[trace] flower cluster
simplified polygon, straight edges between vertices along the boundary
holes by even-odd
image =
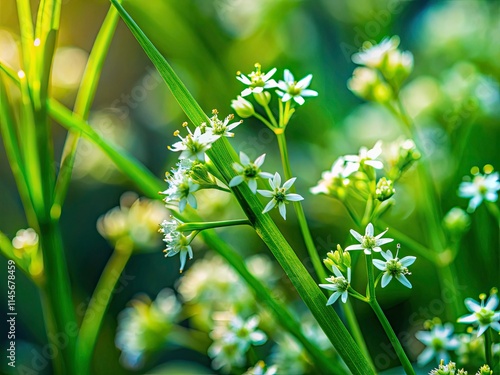
[[[399,37],[395,36],[389,38],[384,38],[379,44],[365,43],[361,51],[352,55],[352,61],[361,66],[354,70],[353,77],[349,80],[348,85],[349,89],[362,98],[382,103],[388,102],[396,96],[402,84],[412,71],[413,67],[413,55],[408,51],[401,52],[398,48],[400,41]]]
[[[146,356],[164,347],[168,339],[168,335],[171,331],[174,324],[177,322],[181,306],[172,290],[168,289],[163,289],[153,302],[146,295],[141,295],[131,301],[130,306],[121,312],[118,317],[118,326],[115,341],[116,346],[122,351],[120,359],[123,365],[132,369],[137,369],[141,367]]]
[[[262,331],[257,329],[259,322],[259,316],[251,316],[247,320],[237,315],[228,317],[227,314],[219,314],[214,317],[216,325],[210,336],[214,341],[208,350],[209,356],[213,359],[212,366],[216,369],[230,369],[234,366],[241,367],[245,364],[245,355],[252,345],[263,345],[267,340],[267,335]]]
[[[120,206],[112,209],[104,215],[100,216],[97,222],[97,226],[98,232],[114,246],[132,246],[134,250],[151,250],[157,247],[160,243],[158,233],[158,223],[164,220],[168,217],[168,211],[160,202],[146,198],[139,198],[135,193],[129,192],[123,194],[120,199]]]
[[[189,259],[193,259],[193,251],[190,245],[191,242],[194,238],[196,232],[192,232],[189,236],[185,236],[179,228],[182,222],[177,219],[173,218],[169,221],[165,220],[161,223],[159,231],[165,235],[163,240],[166,244],[165,257],[171,257],[180,254],[180,272],[182,272],[185,266],[187,256],[189,255]]]

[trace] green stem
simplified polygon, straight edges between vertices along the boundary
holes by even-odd
[[[216,228],[233,226],[244,225],[252,225],[248,219],[238,219],[236,220],[217,221],[213,222],[192,222],[184,223],[178,226],[178,231],[192,231],[196,230],[200,231],[208,229],[212,229]]]
[[[368,278],[368,297],[370,306],[376,315],[382,326],[394,349],[407,375],[416,375],[398,339],[384,313],[377,301],[376,297],[373,266],[372,262],[373,258],[372,254],[365,255]]]
[[[213,189],[222,191],[226,192],[231,193],[231,190],[223,187],[216,184],[206,184],[204,183],[200,185],[199,190],[204,189]]]
[[[89,374],[94,350],[102,323],[110,302],[117,283],[122,273],[132,254],[133,244],[128,241],[123,241],[118,243],[103,271],[85,313],[80,330],[77,343],[77,349],[76,366],[78,374]]]
[[[211,341],[206,332],[196,330],[183,327],[184,326],[174,325],[169,333],[169,341],[173,343],[187,348],[195,351],[203,355],[206,355],[208,347],[210,346]]]
[[[296,212],[299,225],[307,250],[317,276],[319,280],[324,280],[327,276],[313,241],[301,203],[297,201],[293,203]],[[278,132],[276,135],[278,142],[281,158],[285,176],[285,180],[289,180],[293,177],[288,155],[288,153],[285,135],[283,132]],[[295,193],[295,186],[291,185],[290,192]]]
[[[40,243],[43,255],[44,269],[45,278],[42,292],[42,299],[46,299],[47,303],[43,303],[44,310],[44,314],[46,322],[53,321],[45,326],[49,334],[49,342],[60,350],[60,355],[55,356],[54,360],[56,368],[62,368],[61,374],[73,373],[73,358],[76,336],[70,333],[77,328],[75,314],[72,302],[69,276],[67,270],[59,223],[53,220],[45,221],[40,221]],[[67,346],[62,346],[58,339],[62,333],[66,335],[68,342]]]
[[[296,201],[297,202],[293,202],[302,235],[310,258],[317,276],[320,280],[324,280],[327,276],[313,241],[301,203]],[[376,369],[371,360],[367,346],[353,310],[351,304],[348,302],[343,309],[350,329],[354,339],[371,365],[372,369]],[[280,151],[282,163],[285,175],[285,179],[287,180],[293,177],[289,160],[285,134],[284,132],[277,132],[276,134]],[[295,188],[292,184],[290,190],[293,194],[295,192]]]
[[[450,295],[446,304],[452,307],[447,309],[447,317],[449,321],[453,321],[459,316],[462,309],[462,298],[459,291],[456,287],[457,282],[456,277],[456,270],[454,265],[451,261],[444,264],[438,265],[438,275],[441,287],[442,293],[445,289],[450,291]]]
[[[267,120],[261,115],[259,113],[255,112],[253,116],[265,124],[269,129],[274,130],[274,126]]]
[[[270,109],[268,104],[267,104],[263,106],[265,110],[267,115],[271,122],[274,128],[278,128],[279,126],[275,118],[275,117]]]
[[[492,339],[491,335],[492,333],[492,329],[488,328],[484,334],[485,353],[485,357],[486,363],[487,364],[492,368],[494,368],[492,349]]]

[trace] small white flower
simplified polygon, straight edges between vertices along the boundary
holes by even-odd
[[[171,173],[166,178],[166,180],[169,185],[169,188],[159,194],[167,195],[164,200],[168,203],[174,201],[179,201],[179,211],[183,212],[187,204],[191,205],[195,210],[197,207],[197,202],[193,193],[199,189],[200,185],[193,182],[189,174],[192,163],[184,162],[181,161],[178,165],[178,169],[173,169]]]
[[[495,311],[499,304],[499,299],[496,292],[490,295],[486,303],[485,302],[486,298],[485,294],[480,295],[481,302],[480,303],[468,297],[465,301],[466,308],[473,314],[461,316],[456,322],[462,323],[479,325],[477,336],[480,336],[490,327],[500,333],[500,311]]]
[[[335,303],[340,296],[343,303],[346,303],[348,296],[348,289],[350,285],[351,279],[351,269],[349,266],[347,269],[347,280],[343,275],[337,267],[333,264],[332,269],[336,277],[330,277],[325,279],[331,284],[319,284],[320,287],[334,292],[330,297],[327,302],[327,306]]]
[[[454,329],[452,323],[447,323],[443,325],[439,324],[434,325],[430,331],[420,331],[415,334],[416,338],[427,346],[417,359],[417,363],[421,366],[428,364],[434,356],[438,364],[443,359],[446,363],[450,358],[447,350],[456,350],[460,344],[459,340],[453,335]]]
[[[277,84],[275,80],[271,78],[277,70],[276,68],[271,69],[268,73],[261,72],[261,65],[257,63],[255,66],[256,70],[252,72],[247,76],[239,72],[237,74],[237,79],[245,85],[249,86],[241,92],[241,96],[244,97],[249,95],[252,93],[258,94],[263,92],[265,88],[266,89],[277,87]]]
[[[269,179],[273,177],[272,174],[266,172],[262,172],[260,168],[263,164],[265,160],[265,154],[261,155],[253,162],[251,162],[248,156],[244,152],[240,152],[240,163],[233,163],[233,167],[238,173],[238,175],[232,178],[229,184],[229,187],[233,187],[238,185],[245,181],[248,185],[251,191],[255,194],[257,190],[257,178],[265,178]]]
[[[356,170],[358,170],[360,166],[368,165],[376,169],[383,169],[383,163],[377,159],[381,155],[382,151],[381,145],[381,141],[378,141],[373,148],[369,150],[365,147],[361,147],[359,151],[359,155],[347,155],[344,157],[347,162],[351,164],[349,168]]]
[[[248,369],[243,375],[276,375],[278,370],[278,366],[276,365],[271,366],[267,367],[265,363],[263,361],[259,361],[255,366]]]
[[[365,254],[370,255],[371,251],[380,252],[382,251],[381,246],[388,243],[393,241],[393,239],[387,238],[388,239],[381,238],[388,230],[388,229],[376,236],[374,236],[374,227],[370,222],[365,229],[365,235],[363,236],[357,232],[351,229],[350,231],[353,236],[360,244],[357,244],[346,247],[345,251],[356,250],[364,250]]]
[[[357,170],[357,168],[353,168],[353,163],[346,163],[344,157],[339,157],[333,164],[330,171],[326,171],[322,173],[322,177],[318,184],[310,189],[311,194],[324,194],[328,195],[333,193],[340,188],[346,187],[349,183],[347,177]]]
[[[471,198],[468,208],[468,212],[473,212],[482,202],[484,200],[492,202],[496,202],[498,198],[498,192],[500,189],[499,173],[495,172],[487,175],[478,174],[473,178],[472,182],[462,182],[459,187],[459,196],[463,198]]]
[[[168,147],[172,152],[181,152],[179,159],[187,159],[198,160],[204,162],[205,160],[205,152],[210,148],[212,143],[216,141],[219,137],[209,132],[203,133],[201,131],[201,127],[197,127],[193,133],[189,128],[185,122],[184,126],[188,129],[188,135],[183,138],[178,130],[173,134],[181,139],[181,140]]]
[[[218,118],[218,114],[217,110],[212,110],[214,115],[210,119],[210,127],[206,128],[206,133],[204,134],[209,134],[215,136],[213,137],[220,138],[221,136],[230,137],[234,137],[234,133],[231,133],[231,129],[232,130],[242,123],[242,121],[232,122],[234,123],[229,124],[230,121],[234,119],[234,115],[230,114],[223,121]]]
[[[193,259],[193,252],[192,248],[190,244],[193,238],[191,234],[186,236],[181,232],[178,231],[178,226],[183,223],[173,217],[171,221],[166,220],[161,223],[160,228],[160,232],[164,234],[164,238],[163,240],[166,244],[165,257],[171,257],[180,254],[180,272],[182,272],[185,266],[187,255],[189,255],[189,260]]]
[[[396,50],[399,45],[400,40],[398,36],[394,36],[390,38],[387,37],[382,40],[379,44],[373,45],[371,43],[367,43],[363,50],[357,53],[352,56],[352,61],[357,64],[366,66],[372,68],[379,68],[390,51]]]
[[[382,288],[388,285],[392,278],[396,278],[400,283],[409,288],[413,288],[411,284],[405,275],[410,274],[407,267],[411,265],[416,261],[416,257],[412,256],[406,256],[400,260],[397,256],[397,253],[395,258],[392,253],[389,249],[387,252],[381,252],[382,256],[386,259],[386,262],[376,259],[372,260],[375,267],[384,272],[382,277],[381,284]]]
[[[230,368],[234,366],[240,367],[244,365],[245,354],[249,349],[251,345],[263,345],[267,340],[267,335],[262,331],[257,329],[259,322],[259,316],[253,316],[245,320],[239,316],[232,316],[225,313],[214,314],[214,319],[216,324],[210,335],[214,342],[208,350],[209,356],[213,358],[213,366],[216,370],[222,367]]]
[[[291,201],[300,201],[304,199],[301,195],[291,193],[287,194],[286,191],[288,191],[296,180],[296,178],[292,178],[285,182],[281,188],[281,177],[277,171],[273,178],[269,178],[269,185],[274,190],[257,190],[262,196],[267,197],[272,199],[265,207],[262,213],[265,213],[269,211],[277,205],[278,205],[279,211],[282,217],[286,220],[286,204]]]
[[[319,95],[316,91],[307,89],[313,77],[311,73],[299,81],[295,81],[294,77],[291,72],[287,69],[285,69],[284,74],[284,81],[278,81],[278,88],[281,90],[276,90],[276,93],[281,97],[283,102],[290,101],[288,100],[293,99],[297,104],[302,105],[305,101],[304,97],[311,97]]]

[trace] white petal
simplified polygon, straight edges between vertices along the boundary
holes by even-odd
[[[372,223],[369,223],[366,228],[365,232],[365,236],[369,236],[372,237],[374,233],[374,228]]]
[[[300,105],[303,105],[305,103],[305,99],[301,96],[299,96],[295,95],[293,98],[296,103]]]
[[[242,75],[236,77],[236,79],[237,79],[241,82],[247,85],[250,85],[252,83],[250,79],[246,76],[242,74]]]
[[[250,164],[250,160],[248,156],[243,152],[240,152],[240,160],[242,164],[242,165],[246,166],[246,165]]]
[[[391,280],[392,280],[393,276],[389,274],[385,273],[384,273],[382,277],[381,284],[382,288],[383,288],[388,285]]]
[[[318,93],[316,91],[308,89],[306,89],[301,91],[301,96],[309,97],[313,97],[318,96]]]
[[[415,256],[407,256],[403,258],[402,258],[400,262],[405,267],[407,267],[411,265],[415,262],[416,258]]]
[[[307,88],[310,84],[311,81],[313,77],[312,74],[309,74],[298,82],[296,86],[297,88],[301,88],[303,89]]]
[[[430,362],[434,355],[435,354],[434,351],[431,347],[428,347],[418,356],[417,361],[417,362],[419,366],[423,366]]]
[[[342,294],[342,302],[345,303],[347,302],[348,296],[348,292],[346,291],[345,290]]]
[[[276,200],[272,199],[265,207],[263,211],[262,212],[262,213],[266,213],[275,207],[276,203]]]
[[[327,302],[327,306],[330,305],[331,305],[337,301],[337,300],[341,295],[341,293],[337,291],[336,290],[330,297]]]
[[[478,302],[471,298],[466,298],[464,302],[469,311],[474,312],[478,312],[481,310],[481,306]]]
[[[383,163],[381,161],[373,160],[366,160],[365,163],[367,165],[369,165],[376,169],[383,169]]]
[[[336,277],[343,277],[343,275],[339,269],[334,265],[332,265],[332,270]]]
[[[486,302],[485,308],[489,310],[494,311],[497,307],[499,303],[499,300],[497,295],[496,294],[492,294],[488,299],[487,304]]]
[[[286,191],[287,190],[293,185],[296,180],[296,178],[294,177],[290,179],[283,184],[283,189],[284,187]]]
[[[285,203],[281,202],[278,204],[279,210],[279,211],[284,220],[286,220],[286,207]]]
[[[271,174],[267,172],[259,172],[258,176],[265,179],[271,179],[273,177],[272,174]]]
[[[238,175],[234,177],[233,177],[229,183],[229,187],[234,187],[238,185],[244,181],[243,177],[239,175]]]
[[[248,181],[248,185],[253,194],[256,194],[257,188],[257,181],[255,179],[251,179]]]
[[[385,271],[386,267],[386,263],[381,260],[377,259],[374,259],[373,261],[373,265],[380,270]]]
[[[265,80],[263,81],[266,81],[274,75],[274,74],[277,70],[277,68],[274,68],[272,69],[264,75],[263,79]]]
[[[282,102],[284,102],[289,101],[292,97],[289,93],[285,93],[282,98]]]
[[[397,276],[396,275],[396,279],[402,284],[407,287],[411,289],[412,287],[412,285],[406,277],[406,276],[401,274]]]
[[[187,201],[192,207],[196,209],[197,207],[197,202],[195,196],[191,194],[190,193],[187,197]]]
[[[271,198],[274,197],[274,193],[272,191],[266,190],[259,190],[261,189],[257,190],[258,193],[265,197]]]
[[[241,92],[241,96],[244,97],[250,95],[252,93],[252,89],[251,88],[247,88],[245,89]]]
[[[184,198],[179,201],[179,211],[182,212],[183,212],[187,204],[187,200],[188,199]]]
[[[187,252],[183,251],[181,251],[180,254],[180,260],[181,264],[180,267],[180,271],[182,272],[185,266],[187,256]]]
[[[489,325],[480,325],[478,330],[477,337],[481,336],[484,332],[488,329]]]
[[[305,199],[300,195],[298,194],[294,194],[290,193],[292,194],[287,194],[285,195],[285,199],[288,201],[301,201]]]
[[[383,252],[382,250],[381,254],[387,261],[390,260],[394,259],[393,256],[392,252],[389,250],[385,251],[387,252]]]
[[[284,78],[285,82],[294,82],[294,77],[290,71],[291,70],[285,69],[284,72]]]
[[[339,288],[336,285],[332,284],[319,284],[320,287],[328,290],[335,291]]]
[[[260,345],[264,344],[267,340],[267,337],[265,333],[261,331],[256,331],[251,333],[250,334],[250,338],[253,344],[256,345]]]
[[[466,315],[461,317],[458,319],[457,320],[458,323],[474,323],[478,321],[478,319],[475,314],[469,314],[471,315]]]
[[[351,245],[345,248],[345,251],[356,250],[364,250],[364,247],[362,245],[358,244],[354,245]]]
[[[357,232],[351,229],[350,232],[355,239],[359,242],[363,242],[363,236]]]
[[[274,184],[273,188],[279,188],[281,185],[281,177],[279,173],[277,172],[276,172],[273,179],[273,184]]]
[[[262,166],[265,160],[266,154],[264,154],[260,155],[255,161],[254,163],[259,169]]]

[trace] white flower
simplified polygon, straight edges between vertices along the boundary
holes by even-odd
[[[499,304],[499,299],[496,292],[491,294],[485,305],[486,295],[480,295],[481,302],[480,303],[470,298],[465,299],[465,304],[467,308],[473,314],[461,316],[456,322],[462,323],[479,325],[477,336],[481,335],[490,327],[500,333],[500,311],[495,311]]]
[[[256,70],[252,72],[247,76],[239,72],[237,74],[237,79],[245,85],[249,86],[241,92],[241,96],[244,97],[249,95],[252,93],[258,94],[263,92],[265,88],[266,89],[277,87],[277,84],[275,80],[271,78],[277,70],[276,68],[271,69],[268,73],[261,72],[261,65],[257,63],[255,66]]]
[[[358,170],[360,166],[368,165],[376,169],[383,169],[383,163],[377,159],[381,155],[382,151],[381,145],[381,141],[378,141],[373,148],[369,150],[365,147],[361,147],[359,151],[359,155],[347,155],[344,157],[347,162],[351,164],[349,168],[354,170]]]
[[[398,36],[394,36],[390,38],[386,37],[379,44],[373,45],[368,42],[361,52],[355,53],[352,57],[353,62],[359,65],[364,65],[371,68],[379,68],[390,51],[396,50],[399,45],[400,40]]]
[[[16,249],[20,250],[21,249],[28,249],[33,248],[37,246],[39,241],[39,238],[35,230],[31,228],[23,229],[17,231],[16,236],[12,240],[12,246]]]
[[[447,323],[443,325],[439,324],[434,325],[431,331],[420,331],[415,334],[416,338],[427,346],[417,359],[417,363],[421,366],[423,366],[430,362],[434,356],[439,364],[439,360],[449,361],[450,358],[447,351],[450,350],[456,350],[460,344],[459,340],[453,335],[454,329],[452,323]]]
[[[333,164],[330,171],[326,171],[322,173],[322,177],[318,184],[310,189],[311,194],[325,194],[327,195],[332,194],[340,188],[345,188],[349,183],[348,176],[357,170],[357,168],[353,168],[353,163],[346,163],[344,157],[339,157]]]
[[[183,138],[178,130],[174,132],[174,135],[180,138],[181,140],[168,147],[172,152],[181,152],[179,159],[187,159],[198,160],[204,162],[205,160],[205,152],[210,148],[212,143],[220,137],[208,132],[201,134],[201,127],[197,127],[193,133],[187,126],[186,122],[183,126],[187,128],[189,134]]]
[[[193,252],[192,248],[190,244],[193,238],[193,234],[186,236],[181,232],[178,231],[178,226],[183,223],[173,217],[171,221],[166,220],[161,223],[160,228],[160,232],[164,234],[164,238],[163,240],[166,244],[165,257],[171,257],[180,254],[180,272],[182,272],[185,266],[187,255],[189,255],[189,260],[193,259]]]
[[[294,77],[291,72],[287,69],[285,69],[284,74],[284,81],[278,81],[278,88],[281,90],[276,90],[276,93],[281,97],[283,102],[285,102],[293,98],[293,99],[297,104],[301,105],[305,103],[304,97],[310,97],[319,95],[316,91],[307,89],[313,77],[311,73],[299,81],[295,81]]]
[[[393,241],[393,239],[387,238],[388,239],[381,238],[388,230],[388,229],[376,236],[374,236],[374,227],[370,222],[365,229],[365,235],[363,236],[357,232],[351,229],[350,232],[354,237],[360,244],[353,245],[349,246],[345,249],[346,251],[355,250],[364,250],[365,254],[371,254],[371,251],[380,252],[382,251],[381,246],[388,243]]]
[[[273,178],[269,178],[269,185],[274,190],[256,190],[265,197],[272,198],[272,199],[265,207],[262,213],[265,213],[269,211],[277,205],[278,205],[279,211],[282,217],[286,220],[286,204],[291,201],[300,201],[304,199],[303,197],[298,194],[288,193],[287,195],[286,191],[290,189],[294,182],[295,182],[296,178],[292,178],[285,182],[281,188],[281,177],[277,171]]]
[[[259,322],[259,316],[253,316],[245,320],[239,316],[233,316],[229,313],[220,313],[214,314],[214,318],[216,325],[210,335],[214,342],[208,350],[209,356],[213,358],[213,366],[216,370],[222,367],[230,368],[234,366],[242,367],[245,362],[245,355],[251,345],[263,345],[267,340],[267,335],[262,331],[257,329]]]
[[[351,269],[349,266],[347,269],[347,280],[343,275],[337,267],[333,264],[332,269],[336,277],[330,277],[325,279],[332,284],[319,284],[320,287],[334,292],[330,297],[327,302],[327,306],[332,304],[336,302],[339,297],[341,297],[342,302],[346,303],[348,296],[348,289],[350,285],[351,279]]]
[[[181,305],[172,290],[168,289],[163,289],[158,295],[155,301],[151,301],[147,296],[140,296],[132,301],[131,306],[123,310],[118,316],[118,326],[115,341],[115,345],[122,351],[120,359],[125,366],[132,369],[139,369],[143,364],[145,355],[162,348],[166,343],[170,331],[172,326],[176,321],[181,310]]]
[[[233,167],[238,173],[238,175],[232,178],[229,184],[229,187],[233,187],[238,185],[244,181],[247,183],[251,191],[255,194],[257,190],[257,178],[265,178],[269,179],[273,177],[271,173],[263,172],[259,169],[263,164],[265,160],[265,154],[261,155],[252,163],[246,153],[240,152],[240,163],[233,163]]]
[[[206,133],[204,134],[209,134],[215,136],[213,137],[220,138],[221,136],[230,137],[234,137],[234,133],[231,133],[231,129],[232,130],[242,123],[242,121],[232,122],[234,123],[229,124],[230,121],[234,119],[234,115],[230,114],[223,121],[218,118],[218,114],[217,110],[212,110],[214,115],[210,119],[210,127],[206,128]]]
[[[459,187],[459,196],[463,198],[471,198],[468,208],[468,212],[473,212],[482,202],[484,200],[492,202],[496,202],[498,198],[498,192],[500,189],[499,172],[484,175],[478,174],[473,178],[472,182],[462,182]]]
[[[375,267],[384,272],[381,282],[382,289],[391,281],[393,277],[406,287],[412,288],[411,284],[408,280],[405,275],[411,274],[410,273],[407,268],[415,262],[416,257],[412,256],[407,256],[399,260],[397,254],[394,258],[392,253],[389,249],[387,252],[381,252],[382,256],[386,259],[386,262],[376,259],[372,260]]]
[[[190,176],[190,172],[192,164],[193,163],[180,161],[177,169],[173,169],[171,174],[167,175],[166,180],[169,185],[168,189],[159,193],[167,196],[163,199],[168,203],[174,201],[179,201],[179,211],[183,212],[187,204],[191,205],[195,210],[197,207],[197,202],[193,193],[199,189],[200,185],[193,182]]]

